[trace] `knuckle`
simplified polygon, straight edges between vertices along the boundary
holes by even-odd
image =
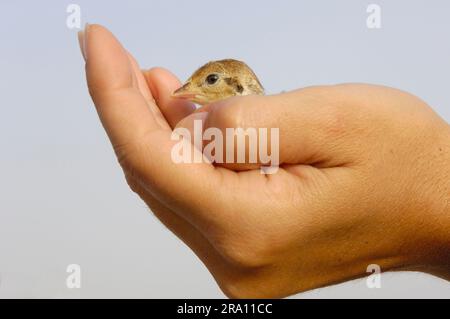
[[[134,153],[134,147],[127,143],[128,144],[117,144],[113,145],[113,148],[116,155],[119,163],[121,166],[127,173],[132,170],[135,161],[134,160],[135,156],[133,155]]]
[[[134,193],[138,194],[138,195],[143,193],[143,189],[142,188],[137,181],[137,180],[128,174],[126,172],[125,177],[126,181],[129,187]]]
[[[249,285],[242,284],[242,282],[239,282],[235,280],[229,280],[229,279],[224,281],[221,285],[219,285],[222,291],[228,298],[233,299],[246,299],[254,297],[255,293],[254,291],[250,291],[250,289]]]
[[[341,135],[345,133],[347,129],[347,124],[345,112],[342,108],[340,108],[335,105],[329,105],[326,110],[326,116],[324,119],[325,123],[324,128],[327,134],[335,136]]]
[[[123,169],[126,182],[128,186],[132,192],[139,195],[143,194],[143,190],[141,186],[138,181],[138,178],[134,172],[135,171],[129,170],[127,170]]]
[[[259,237],[249,234],[240,236],[237,238],[222,240],[217,246],[223,257],[232,265],[238,269],[251,269],[265,267],[271,263],[272,255],[272,250],[267,248],[271,246],[265,245],[265,240],[261,240]]]
[[[116,154],[118,161],[124,172],[132,178],[135,178],[142,169],[143,164],[143,160],[144,146],[141,142],[137,141],[132,142],[113,145],[113,149]]]
[[[332,86],[321,86],[302,89],[305,100],[312,104],[317,106],[316,110],[313,114],[312,123],[316,130],[321,133],[322,137],[327,138],[331,137],[335,138],[345,134],[349,128],[349,124],[353,116],[354,111],[352,105],[350,105],[347,91],[340,86]]]
[[[266,298],[274,297],[276,293],[273,289],[269,287],[269,282],[272,280],[273,274],[263,274],[256,272],[252,273],[244,272],[235,272],[228,275],[220,281],[218,281],[219,286],[222,291],[228,298],[235,299],[243,299]]]
[[[231,98],[229,102],[225,103],[220,103],[217,107],[213,108],[209,116],[211,120],[209,124],[216,126],[223,129],[228,128],[233,128],[240,127],[244,124],[245,116],[245,106],[242,98]]]

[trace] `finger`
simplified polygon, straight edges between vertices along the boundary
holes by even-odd
[[[164,129],[169,129],[170,127],[157,105],[155,100],[148,86],[145,78],[143,73],[139,67],[137,62],[132,55],[128,53],[128,57],[130,61],[135,79],[136,79],[136,84],[140,92],[146,100],[153,115],[159,125]]]
[[[145,79],[143,74],[140,69],[138,63],[131,53],[127,52],[127,56],[130,62],[131,67],[135,84],[139,90],[140,92],[149,104],[154,104],[155,100],[151,93],[149,88],[148,87]]]
[[[176,99],[171,97],[172,92],[181,86],[180,81],[170,72],[162,68],[153,68],[147,71],[144,71],[144,75],[148,85],[151,90],[152,94],[156,101],[157,106],[158,106],[165,118],[172,128],[174,128],[180,120],[191,114],[195,109],[195,105],[186,100]]]
[[[139,89],[139,84],[126,51],[108,30],[98,25],[93,25],[88,28],[86,41],[87,61],[86,69],[89,89],[101,120],[109,136],[123,168],[145,182],[151,194],[170,208],[206,232],[213,228],[220,228],[229,223],[233,213],[222,209],[231,201],[229,192],[221,192],[224,174],[205,161],[201,153],[181,138],[172,140],[171,130],[161,128],[153,113],[148,102]],[[191,148],[191,154],[196,154],[187,162],[179,163],[173,156],[173,149],[180,145],[187,149]],[[210,196],[219,191],[221,196]],[[194,158],[200,158],[200,163],[196,162]]]
[[[86,68],[88,87],[101,121],[115,149],[122,145],[126,145],[140,139],[149,132],[160,128],[149,109],[147,102],[140,92],[128,55],[122,46],[108,30],[98,25],[90,25],[85,32],[85,48],[87,61]]]

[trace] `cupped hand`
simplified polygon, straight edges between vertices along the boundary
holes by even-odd
[[[129,185],[148,205],[156,216],[197,254],[210,271],[225,294],[231,297],[280,297],[366,275],[367,265],[377,264],[384,270],[422,270],[449,278],[450,259],[450,209],[448,204],[450,195],[450,127],[423,102],[410,94],[384,87],[353,84],[307,88],[279,95],[236,97],[207,106],[198,111],[188,102],[171,98],[171,92],[181,84],[169,71],[158,68],[142,72],[137,63],[108,30],[98,25],[91,25],[86,29],[81,43],[85,56],[88,87],[102,123],[110,139]],[[279,128],[280,169],[273,175],[260,174],[259,164],[175,163],[171,156],[172,149],[179,142],[170,138],[175,127],[192,128],[194,119],[200,119],[206,128]]]

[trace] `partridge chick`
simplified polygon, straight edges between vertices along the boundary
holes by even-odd
[[[253,95],[251,94],[264,95],[264,90],[255,73],[243,62],[231,59],[224,59],[226,60],[212,61],[204,65],[194,72],[192,76],[185,82],[185,84],[173,92],[172,96],[176,98],[186,99],[200,105],[203,105],[234,96]]]

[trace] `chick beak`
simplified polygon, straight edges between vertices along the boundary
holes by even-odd
[[[195,98],[196,94],[196,93],[189,91],[191,84],[189,81],[182,86],[176,90],[172,93],[172,97],[184,99],[190,99]]]

